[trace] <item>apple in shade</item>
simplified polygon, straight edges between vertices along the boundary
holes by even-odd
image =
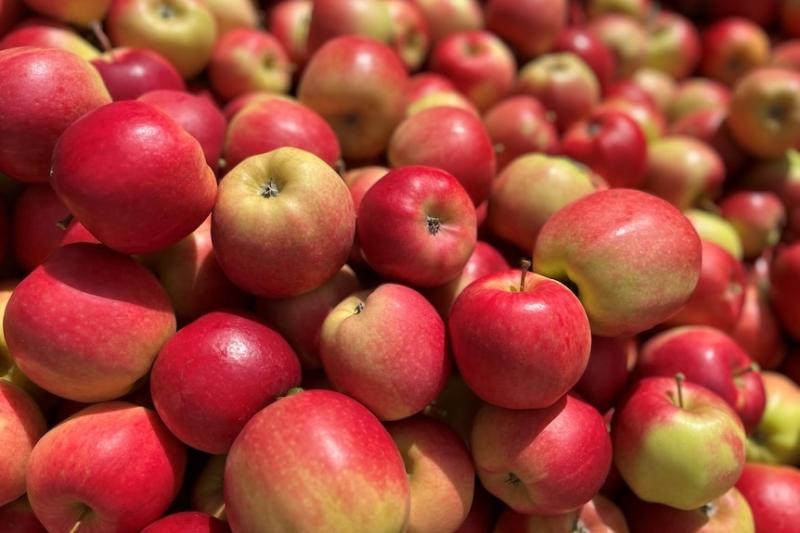
[[[561,514],[580,509],[597,494],[607,475],[612,461],[611,439],[602,416],[591,406],[567,393],[550,406],[539,409],[509,409],[485,403],[477,413],[472,428],[470,447],[477,474],[484,487],[516,512],[527,514],[546,515]]]
[[[800,240],[776,250],[772,260],[769,272],[769,299],[785,332],[794,340],[800,340],[800,291],[800,287],[797,282],[800,271]]]
[[[770,41],[765,29],[751,21],[740,17],[725,17],[710,24],[703,28],[700,34],[703,52],[698,67],[700,74],[706,77],[732,87],[747,73],[768,63],[770,58]]]
[[[597,36],[610,48],[616,59],[615,79],[620,80],[628,79],[641,67],[645,66],[647,60],[649,36],[645,25],[633,18],[622,13],[608,12],[592,19],[587,24],[587,28]]]
[[[0,379],[0,426],[4,429],[0,439],[4,451],[0,464],[0,506],[6,505],[26,493],[26,472],[32,450],[38,441],[49,428],[41,409],[29,394],[11,382]]]
[[[612,110],[593,112],[586,118],[576,122],[563,133],[560,145],[560,154],[584,165],[603,178],[609,187],[639,188],[644,181],[648,166],[648,144],[640,126],[626,114]]]
[[[465,520],[473,501],[476,479],[472,458],[463,439],[445,422],[420,414],[401,420],[388,422],[384,425],[400,451],[408,472],[411,492],[411,501],[408,531],[437,533],[454,532]]]
[[[87,28],[94,23],[98,23],[106,17],[108,11],[112,0],[94,0],[88,1],[74,0],[70,0],[58,2],[51,0],[24,0],[24,4],[29,8],[34,10],[38,14],[80,27]]]
[[[744,300],[738,321],[729,333],[762,369],[771,370],[778,368],[784,360],[787,354],[787,342],[781,326],[769,299],[768,286],[758,275],[753,275],[751,270],[744,287]]]
[[[688,300],[698,281],[702,262],[702,247],[699,235],[684,214],[664,200],[642,191],[618,188],[598,191],[575,200],[552,215],[539,232],[533,253],[533,271],[572,286],[586,310],[594,334],[605,336],[633,335],[650,328],[677,312]]]
[[[419,292],[407,286],[394,283],[381,283],[377,287],[357,292],[345,298],[333,308],[323,322],[320,333],[319,356],[326,375],[335,389],[356,399],[383,421],[398,420],[422,411],[441,393],[451,372],[452,362],[446,347],[445,325],[435,309]]]
[[[432,93],[456,91],[456,87],[452,81],[443,75],[429,70],[422,70],[409,75],[407,87],[407,94],[409,104],[422,97]]]
[[[449,316],[448,328],[451,351],[458,371],[473,391],[487,403],[511,409],[535,409],[550,406],[566,393],[577,383],[588,364],[591,345],[591,335],[585,311],[576,296],[561,283],[527,271],[529,265],[524,264],[522,269],[509,269],[485,275],[466,287],[455,300]]]
[[[762,159],[781,156],[786,150],[798,146],[800,142],[800,72],[772,67],[764,67],[750,70],[733,86],[726,125],[734,139],[746,153]]]
[[[430,33],[426,19],[418,5],[404,0],[384,0],[392,21],[393,32],[389,42],[405,65],[409,72],[419,71],[425,64],[431,47]]]
[[[308,53],[313,56],[320,47],[333,38],[345,35],[354,35],[367,38],[387,44],[391,42],[394,29],[389,9],[385,2],[378,0],[314,0],[310,16],[307,40]]]
[[[227,457],[224,474],[224,491],[227,517],[233,531],[291,530],[298,533],[339,532],[362,530],[377,533],[400,533],[406,531],[409,519],[411,496],[410,482],[402,456],[389,433],[368,409],[354,399],[334,391],[318,389],[295,392],[264,408],[251,419],[236,439]]]
[[[786,210],[779,196],[771,192],[741,190],[726,195],[717,202],[722,216],[731,222],[741,238],[744,258],[748,260],[754,260],[773,248],[780,240],[782,232],[786,222]]]
[[[111,98],[100,76],[89,62],[70,52],[55,48],[19,47],[0,51],[0,109],[4,124],[0,137],[0,171],[19,181],[34,183],[46,183],[50,172],[51,162],[50,157],[59,138],[71,123],[90,111],[111,102]]]
[[[308,58],[307,37],[311,14],[314,3],[312,0],[286,0],[272,4],[266,11],[264,24],[266,30],[270,33],[279,41],[294,66],[293,77],[295,81],[303,69]]]
[[[0,34],[1,39],[9,30],[17,25],[27,14],[23,4],[22,0],[4,0],[0,6]]]
[[[350,192],[354,207],[357,213],[361,200],[368,189],[388,172],[389,168],[382,165],[366,165],[364,166],[352,167],[344,172],[343,179]],[[362,254],[357,234],[356,233],[348,260],[348,264],[358,269],[360,274],[371,273],[375,274],[370,268],[366,266],[366,262]],[[366,267],[366,269],[362,269],[359,267]]]
[[[126,47],[150,49],[161,55],[174,65],[185,79],[193,78],[207,68],[215,44],[218,38],[217,24],[214,16],[203,0],[174,0],[168,3],[158,2],[154,3],[147,0],[113,0],[104,23],[105,30],[114,47]]]
[[[284,147],[247,158],[224,176],[220,182],[218,199],[212,213],[211,234],[213,247],[222,270],[237,287],[257,296],[272,298],[288,297],[312,290],[331,278],[345,264],[352,247],[355,229],[355,213],[348,188],[334,169],[314,154],[298,148]]]
[[[228,523],[225,521],[207,514],[195,511],[183,511],[166,515],[152,523],[141,531],[141,533],[173,533],[177,531],[184,533],[230,533],[231,529]]]
[[[195,230],[211,212],[217,196],[217,181],[213,171],[208,165],[201,144],[174,119],[151,104],[135,100],[124,100],[102,106],[76,120],[61,135],[53,151],[50,183],[71,214],[81,222],[92,235],[111,248],[124,253],[136,254],[157,251],[177,242]],[[146,160],[140,157],[140,153],[148,153]]]
[[[88,61],[100,55],[100,50],[79,34],[74,27],[49,18],[32,15],[22,19],[7,32],[0,40],[0,49],[28,46],[40,48],[56,48],[71,52]]]
[[[546,52],[550,49],[558,34],[567,23],[568,0],[488,0],[484,5],[485,25],[486,29],[492,32],[502,39],[511,46],[522,60],[529,60]]]
[[[574,123],[587,117],[601,98],[600,87],[596,76],[590,67],[576,54],[569,52],[545,53],[522,65],[516,76],[516,93],[533,96],[555,115],[555,124],[560,131],[564,131]]]
[[[725,533],[733,531],[744,533],[756,533],[753,514],[746,499],[737,488],[733,487],[724,494],[695,509],[683,510],[663,504],[648,502],[638,498],[628,490],[620,499],[620,507],[625,517],[630,533]]]
[[[691,111],[670,123],[665,132],[666,135],[692,137],[704,142],[715,150],[724,163],[726,176],[736,176],[747,171],[752,163],[750,156],[740,148],[726,125],[728,113],[727,105],[720,104]]]
[[[613,81],[616,68],[616,60],[610,48],[598,36],[583,25],[570,24],[562,28],[557,34],[549,51],[557,53],[564,52],[570,52],[580,57],[593,71],[599,84],[602,94]]]
[[[630,373],[634,366],[638,355],[638,340],[634,337],[601,337],[593,334],[591,342],[589,361],[585,370],[572,390],[582,399],[593,406],[601,413],[607,413],[612,408],[627,386],[629,382]]]
[[[532,250],[540,230],[549,218],[560,209],[572,201],[595,192],[596,188],[589,173],[566,158],[537,153],[529,153],[519,156],[508,164],[493,180],[488,200],[485,225],[495,235],[514,245],[527,254]]]
[[[478,30],[484,28],[484,7],[479,0],[410,0],[421,12],[427,24],[432,45],[448,35],[464,31]]]
[[[209,455],[198,469],[196,477],[188,490],[189,504],[190,509],[227,521],[223,490],[223,478],[227,454]]]
[[[255,28],[259,27],[261,14],[256,4],[249,0],[204,0],[204,3],[214,17],[216,24],[218,36],[222,36],[232,30],[240,28]]]
[[[601,494],[597,494],[587,503],[580,508],[566,513],[553,515],[537,515],[523,514],[510,509],[505,509],[498,518],[492,533],[610,533],[628,533],[629,531],[625,516],[615,502]]]
[[[300,102],[319,114],[331,125],[339,140],[344,158],[348,160],[367,160],[383,153],[394,130],[404,117],[407,103],[406,90],[408,79],[406,68],[397,54],[389,45],[370,38],[354,35],[348,35],[329,39],[309,59],[298,82],[296,94]]]
[[[0,507],[0,532],[5,533],[47,533],[47,531],[35,515],[26,494],[11,502]]]
[[[42,263],[50,252],[59,245],[65,231],[57,225],[58,221],[63,221],[69,214],[68,210],[48,183],[27,184],[14,202],[10,212],[10,228],[11,254],[15,261],[25,272],[29,272]]]
[[[685,510],[696,509],[725,494],[735,484],[745,464],[745,433],[740,418],[724,399],[703,386],[678,376],[653,376],[634,381],[616,404],[610,427],[610,432],[613,445],[614,463],[628,487],[641,499]]]
[[[757,427],[748,435],[747,450],[747,461],[762,463],[796,465],[800,460],[800,391],[800,386],[786,374],[775,370],[761,372],[766,398],[766,406],[762,417]]]
[[[292,70],[289,57],[279,40],[267,31],[258,28],[242,27],[233,29],[218,38],[215,44],[207,69],[209,84],[213,93],[223,101],[228,101],[238,96],[255,91],[260,91],[283,94],[289,91],[292,81]]]
[[[703,52],[701,46],[700,33],[691,20],[679,12],[667,9],[662,9],[657,11],[645,25],[648,35],[645,66],[656,69],[666,74],[676,81],[685,79],[695,73]]]
[[[469,195],[474,205],[478,205],[487,199],[496,170],[494,147],[487,131],[479,117],[465,110],[450,106],[437,106],[416,113],[406,118],[397,126],[390,139],[387,149],[387,158],[390,165],[395,168],[414,165],[422,165],[438,168],[454,176]]]
[[[391,170],[369,188],[362,198],[357,212],[356,231],[362,254],[368,265],[383,277],[417,287],[435,287],[453,280],[461,273],[473,250],[477,239],[477,225],[474,205],[466,190],[457,179],[447,172],[435,167],[420,165],[408,165]]]
[[[770,51],[770,58],[769,65],[793,70],[800,70],[800,38],[789,38],[774,44]]]
[[[697,76],[692,76],[678,82],[671,102],[666,111],[667,118],[671,124],[680,118],[698,110],[711,108],[716,109],[721,108],[726,110],[730,97],[730,89],[719,82],[710,79]]]
[[[99,402],[87,407],[51,429],[39,440],[31,455],[27,471],[27,493],[34,512],[48,531],[78,531],[90,533],[112,530],[121,533],[136,533],[160,517],[174,501],[183,483],[187,460],[187,447],[168,431],[154,410],[121,401]]]
[[[759,463],[747,463],[737,483],[736,487],[747,501],[753,515],[756,531],[796,532],[800,516],[796,503],[800,497],[800,468],[789,465],[771,465]]]
[[[209,98],[184,91],[164,89],[147,92],[138,97],[139,101],[148,103],[169,115],[199,142],[205,156],[206,163],[214,172],[218,172],[224,142],[226,137],[227,123],[219,107]]]

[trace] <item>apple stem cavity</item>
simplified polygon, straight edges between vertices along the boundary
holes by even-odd
[[[428,232],[432,235],[437,235],[441,228],[441,223],[439,219],[440,218],[429,216],[429,214],[426,218],[426,224]]]
[[[678,405],[681,409],[684,407],[682,391],[682,384],[685,379],[685,375],[679,371],[675,376],[676,383],[677,387],[677,394]]]
[[[279,190],[277,185],[274,179],[270,179],[267,183],[262,186],[260,193],[263,198],[273,198],[279,196]]]
[[[60,220],[56,222],[56,226],[62,230],[66,230],[68,226],[74,217],[72,214],[68,214],[67,216]]]
[[[514,487],[519,487],[522,483],[521,479],[515,474],[513,472],[509,472],[505,481]]]

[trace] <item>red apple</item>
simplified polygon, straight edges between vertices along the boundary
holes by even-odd
[[[614,405],[629,383],[629,376],[638,356],[639,349],[637,340],[633,337],[604,337],[592,335],[591,348],[587,366],[573,389],[582,399],[593,406],[601,413],[607,413]]]
[[[660,110],[644,91],[634,84],[630,83],[642,95],[647,95],[646,99],[642,99],[613,93],[616,83],[607,92],[607,96],[596,105],[593,112],[612,110],[624,113],[638,124],[646,138],[648,143],[664,135],[667,129],[667,120],[664,112]]]
[[[775,193],[743,190],[726,195],[718,201],[718,205],[722,216],[733,224],[742,241],[743,255],[746,260],[753,260],[761,256],[778,243],[786,221],[786,211],[780,198]]]
[[[419,71],[428,58],[431,47],[430,29],[422,11],[418,5],[404,0],[384,0],[392,20],[393,31],[390,41],[393,47],[405,65],[409,72]]]
[[[791,531],[797,527],[798,519],[798,509],[795,503],[800,497],[800,469],[794,466],[784,465],[773,465],[754,463],[747,463],[735,486],[748,502],[753,515],[757,532],[766,531]]]
[[[29,272],[43,262],[52,250],[60,244],[64,236],[64,229],[59,227],[58,223],[65,220],[69,213],[66,207],[49,184],[27,184],[12,206],[10,215],[11,233],[11,252],[15,261],[25,272]]]
[[[702,141],[715,150],[724,164],[726,176],[738,177],[741,172],[746,172],[746,166],[752,158],[746,153],[734,139],[726,123],[729,114],[727,104],[723,105],[720,104],[694,110],[689,112],[673,121],[668,128],[664,135],[691,137]]]
[[[503,511],[496,523],[492,533],[526,533],[530,532],[545,533],[629,533],[626,518],[615,502],[598,493],[587,503],[579,509],[566,513],[553,515],[521,514],[509,508]]]
[[[771,370],[778,368],[786,356],[787,352],[787,343],[781,326],[777,318],[776,313],[769,299],[768,285],[750,273],[744,287],[744,300],[740,314],[739,319],[730,332],[731,336],[736,340],[762,369]]]
[[[649,36],[644,24],[636,19],[622,13],[609,12],[598,16],[589,21],[587,27],[611,49],[616,59],[615,79],[621,80],[630,78],[637,69],[645,65],[647,61]]]
[[[355,35],[379,41],[388,45],[391,41],[393,30],[393,22],[387,4],[380,0],[314,0],[310,15],[308,33],[306,43],[309,55],[314,55],[321,46],[331,39],[345,35]]]
[[[679,13],[668,9],[661,9],[644,25],[648,33],[646,66],[657,69],[665,73],[675,80],[683,80],[694,73],[701,59],[703,53],[699,31],[690,19]]]
[[[40,48],[56,48],[71,52],[88,61],[96,58],[101,54],[100,50],[79,34],[74,27],[46,17],[28,16],[22,19],[5,34],[0,41],[0,50],[17,47],[30,46]]]
[[[484,28],[484,7],[480,0],[408,0],[422,12],[428,26],[432,45],[448,35],[464,31],[478,30]]]
[[[800,285],[796,282],[800,274],[800,241],[776,250],[769,271],[769,299],[776,314],[786,333],[794,340],[800,340]]]
[[[302,71],[308,59],[307,38],[313,4],[313,0],[285,0],[272,4],[266,12],[265,27],[280,43],[294,66],[293,79],[297,79]]]
[[[606,89],[613,81],[616,69],[616,59],[608,45],[584,25],[568,25],[559,32],[550,48],[550,52],[570,52],[577,55],[592,69],[596,76],[602,93],[604,93]]]
[[[564,0],[487,0],[484,8],[486,29],[494,33],[510,45],[522,60],[526,61],[546,52],[550,49],[558,34],[567,23],[568,2]]]
[[[692,76],[681,81],[677,84],[675,92],[666,112],[670,124],[674,124],[680,118],[700,109],[726,109],[730,98],[730,89],[719,82],[701,76]]]
[[[155,521],[141,531],[141,533],[173,533],[177,531],[184,533],[230,533],[231,529],[227,522],[207,514],[195,511],[184,511],[170,514],[169,514]]]
[[[27,14],[22,0],[3,0],[0,4],[0,39],[12,28],[16,26]]]
[[[114,101],[134,99],[149,91],[160,90],[187,91],[187,85],[178,70],[166,59],[155,51],[143,48],[118,47],[104,52],[89,62],[98,70],[105,85]]]
[[[26,494],[16,500],[0,507],[0,532],[5,533],[47,533],[47,531],[35,515]]]
[[[702,30],[701,35],[703,52],[699,66],[699,72],[704,76],[712,79],[731,87],[743,76],[752,70],[766,65],[770,57],[770,45],[769,38],[765,30],[750,20],[739,17],[726,17],[709,25]]]

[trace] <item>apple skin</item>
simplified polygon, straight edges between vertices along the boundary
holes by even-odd
[[[88,28],[92,23],[103,20],[107,14],[112,0],[71,1],[59,2],[48,0],[24,0],[24,4],[29,8],[41,15],[83,28]]]
[[[230,533],[231,529],[227,522],[207,514],[195,511],[183,511],[164,516],[152,523],[141,531],[141,533],[172,533],[179,531],[182,533]]]
[[[40,408],[31,396],[25,391],[9,381],[0,380],[0,423],[3,429],[2,440],[4,452],[0,467],[0,506],[4,506],[26,493],[26,472],[30,455],[35,445],[48,429],[47,422]]]
[[[551,406],[540,409],[508,409],[484,403],[476,415],[471,434],[470,447],[477,474],[484,487],[518,513],[543,515],[564,513],[581,508],[597,494],[610,468],[612,457],[611,441],[603,418],[593,407],[570,395],[564,395]]]
[[[166,428],[153,410],[122,401],[99,402],[85,408],[47,432],[34,447],[27,470],[27,493],[34,511],[48,531],[69,531],[80,521],[79,529],[88,533],[112,530],[122,533],[136,533],[160,517],[176,498],[184,478],[187,461],[187,448]]]
[[[223,478],[227,454],[220,455],[209,455],[199,469],[189,491],[189,506],[193,510],[227,521],[225,509],[223,490]]]
[[[457,179],[444,170],[424,165],[410,165],[392,169],[368,189],[361,200],[357,214],[356,226],[358,240],[364,259],[380,276],[417,287],[435,287],[455,279],[463,269],[473,251],[477,237],[477,219],[472,199]]]
[[[797,420],[800,409],[800,386],[785,374],[774,370],[761,372],[764,387],[766,394],[766,406],[758,427],[748,435],[747,452],[748,461],[760,463],[795,465],[800,464],[800,425]]]
[[[578,510],[571,511],[567,513],[554,515],[532,515],[519,513],[511,509],[504,510],[497,520],[493,533],[629,533],[626,518],[615,502],[598,493],[587,503]]]
[[[717,202],[721,215],[732,223],[739,234],[742,242],[744,259],[751,261],[761,256],[776,245],[779,241],[786,222],[786,210],[780,197],[773,192],[751,191],[743,190],[727,194]]]
[[[686,510],[696,509],[727,492],[739,477],[745,462],[745,432],[738,415],[722,398],[704,387],[686,379],[680,384],[676,377],[654,376],[634,381],[616,404],[610,431],[614,452],[614,463],[626,483],[637,496],[644,500]],[[683,444],[679,447],[675,446],[676,441]]]
[[[45,17],[31,15],[23,18],[0,39],[0,49],[28,46],[40,48],[56,48],[71,52],[88,61],[99,56],[101,52],[70,25]]]
[[[593,335],[589,359],[586,369],[572,390],[585,401],[596,408],[600,413],[606,413],[612,409],[617,400],[623,393],[629,382],[630,373],[638,357],[639,343],[635,337],[604,337]]]
[[[559,32],[567,23],[568,2],[564,0],[523,0],[487,0],[484,7],[485,25],[486,29],[492,32],[511,45],[521,59],[526,61],[546,52],[550,49]]]
[[[27,495],[24,495],[14,501],[0,507],[0,532],[5,533],[47,533],[47,531],[35,515],[30,505]]]
[[[369,410],[355,400],[337,392],[319,389],[299,391],[269,405],[254,416],[237,437],[226,460],[224,476],[224,489],[227,517],[233,531],[261,531],[287,529],[299,533],[326,531],[364,530],[376,533],[400,533],[406,530],[410,512],[410,483],[401,454],[388,432]]]
[[[768,295],[768,285],[761,280],[758,275],[753,275],[751,270],[744,287],[744,299],[739,319],[730,332],[731,336],[737,341],[760,367],[765,370],[772,370],[778,368],[785,359],[787,352],[787,340],[784,334]]]
[[[657,106],[646,92],[630,81],[624,84],[633,86],[640,93],[639,97],[634,97],[629,94],[621,94],[615,91],[615,87],[619,86],[621,82],[616,82],[608,89],[606,94],[592,111],[597,112],[608,110],[614,110],[624,113],[635,121],[640,127],[648,142],[658,139],[666,133],[668,125],[664,112]]]
[[[161,55],[149,49],[122,47],[118,47],[104,52],[89,62],[97,69],[114,101],[134,99],[149,91],[162,90],[186,91],[187,87],[185,81],[175,67]]]
[[[398,420],[420,412],[443,391],[452,369],[452,359],[446,347],[445,325],[432,305],[417,291],[407,286],[394,283],[381,283],[377,287],[357,292],[345,298],[334,307],[322,323],[319,354],[326,375],[335,389],[354,398],[371,410],[379,419],[385,421]]]
[[[385,2],[377,0],[314,0],[310,16],[306,46],[311,57],[325,44],[332,39],[345,35],[355,35],[384,43],[388,45],[391,41],[394,29],[389,9]]]
[[[794,466],[784,465],[771,465],[755,463],[747,463],[737,483],[736,487],[748,502],[754,518],[756,531],[773,531],[790,532],[797,531],[798,517],[798,510],[796,503],[800,497],[800,469]]]
[[[646,24],[648,34],[646,66],[657,69],[677,81],[686,79],[694,73],[701,59],[702,51],[699,31],[690,19],[678,12],[667,9],[661,9]]]
[[[344,265],[352,248],[356,219],[349,190],[335,170],[314,154],[298,148],[284,147],[247,158],[220,180],[218,200],[212,212],[211,235],[215,253],[224,273],[240,288],[257,296],[275,298],[292,296],[314,289],[331,277]]]
[[[550,49],[551,52],[570,52],[579,56],[593,71],[597,79],[602,95],[613,81],[616,68],[616,59],[606,43],[584,25],[569,24],[559,31]]]
[[[49,184],[40,183],[26,185],[17,198],[12,207],[10,215],[11,235],[11,253],[15,261],[26,273],[31,271],[44,261],[49,253],[59,245],[64,235],[64,230],[56,224],[69,216],[69,211]]]
[[[679,81],[671,102],[666,111],[668,121],[673,124],[680,118],[700,109],[719,108],[726,109],[730,98],[730,88],[719,82],[699,76],[692,76]]]
[[[797,283],[798,275],[800,275],[800,240],[777,250],[773,257],[769,271],[769,299],[785,332],[794,340],[800,340],[800,302],[798,298],[800,290]]]
[[[243,311],[212,311],[183,327],[163,345],[153,365],[150,376],[150,388],[155,409],[170,431],[191,447],[212,454],[227,453],[233,441],[249,419],[257,412],[292,388],[300,385],[301,377],[300,363],[292,349],[279,333],[268,327],[253,314]],[[212,382],[217,384],[210,390],[207,384]]]
[[[697,232],[687,218],[668,202],[642,191],[618,188],[597,191],[574,201],[556,212],[544,225],[539,233],[533,253],[533,271],[577,287],[577,294],[585,308],[594,334],[605,336],[633,335],[652,327],[678,311],[689,298],[698,281],[702,262],[702,246]],[[646,255],[640,252],[645,242],[647,249]],[[614,263],[625,257],[624,264]]]
[[[26,10],[22,1],[23,0],[4,0],[0,5],[0,38],[6,35],[9,30],[13,28],[22,20],[29,15]]]
[[[76,243],[58,247],[44,262],[21,281],[10,297],[4,317],[4,333],[12,356],[26,376],[46,390],[64,398],[87,402],[108,400],[124,395],[146,374],[162,345],[176,330],[175,316],[167,294],[152,274],[132,257],[113,251],[100,244]]]
[[[86,113],[111,102],[111,98],[100,76],[89,62],[68,51],[52,48],[19,47],[0,51],[0,109],[4,124],[0,138],[0,171],[18,180],[28,183],[46,183],[50,172],[52,152],[59,138],[70,124]]]
[[[485,8],[479,0],[410,0],[421,12],[426,21],[430,33],[431,45],[434,46],[438,41],[451,34],[466,31],[478,30],[485,27],[484,12]]]
[[[616,59],[615,80],[625,80],[631,78],[635,71],[646,65],[647,60],[649,35],[644,24],[629,16],[621,13],[610,12],[598,16],[587,22],[587,27],[610,48]]]
[[[631,380],[652,376],[673,376],[678,372],[683,373],[686,379],[705,387],[718,395],[736,412],[748,434],[755,430],[761,420],[766,404],[766,394],[760,371],[753,367],[753,361],[731,336],[718,329],[706,326],[678,326],[663,331],[647,339],[641,346],[636,364],[631,373]]]
[[[393,29],[390,42],[409,72],[419,72],[424,66],[430,52],[431,46],[430,31],[426,20],[420,8],[416,4],[402,0],[384,0],[392,21]]]
[[[307,61],[309,54],[307,46],[307,38],[313,4],[313,0],[283,0],[267,7],[265,17],[265,28],[281,43],[291,62],[294,67],[293,81],[297,80]]]
[[[700,74],[706,77],[732,87],[747,73],[768,63],[770,56],[770,43],[768,35],[763,28],[751,21],[740,17],[725,17],[710,24],[703,28],[700,35],[703,52],[698,67]]]
[[[176,243],[196,229],[211,212],[217,196],[217,182],[213,170],[208,166],[201,144],[174,119],[150,104],[135,100],[125,100],[107,104],[84,115],[69,126],[60,137],[53,151],[50,181],[59,198],[92,235],[111,248],[124,253],[138,254],[156,251]],[[146,160],[140,157],[140,153],[148,153]]]

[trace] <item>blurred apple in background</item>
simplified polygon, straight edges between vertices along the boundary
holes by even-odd
[[[205,5],[213,15],[216,23],[218,37],[221,37],[232,30],[242,28],[258,28],[260,22],[259,17],[260,15],[257,4],[249,0],[203,0]]]
[[[756,463],[746,464],[741,476],[737,482],[736,487],[747,501],[752,512],[757,532],[766,531],[783,531],[790,532],[797,529],[798,519],[798,509],[794,503],[800,496],[800,469],[794,466],[784,465],[768,465]]]
[[[83,28],[88,28],[94,23],[100,23],[107,15],[112,0],[68,0],[57,2],[50,0],[24,0],[23,3],[29,8],[33,9],[36,13],[56,20]]]
[[[16,262],[25,272],[29,272],[43,262],[51,251],[59,245],[64,235],[64,229],[60,228],[57,223],[64,220],[70,212],[66,207],[49,184],[27,184],[12,207],[10,220],[11,228],[11,252]]]
[[[47,533],[47,531],[35,515],[26,494],[13,501],[0,507],[0,532],[5,533]]]
[[[185,511],[176,513],[169,514],[157,520],[142,530],[142,533],[171,533],[175,531],[180,531],[183,533],[230,533],[231,529],[227,522],[204,513],[193,511]]]
[[[56,48],[71,52],[88,61],[98,57],[102,53],[99,49],[78,33],[75,28],[67,24],[46,17],[26,16],[12,27],[0,40],[0,49],[5,49],[24,46],[31,46],[39,48]]]
[[[765,66],[769,62],[770,52],[770,44],[768,35],[761,27],[749,20],[739,17],[726,17],[712,23],[704,28],[701,33],[701,41],[703,52],[698,66],[700,74],[730,87],[734,86],[743,76],[754,69]]]
[[[649,143],[666,133],[668,124],[664,113],[655,104],[649,96],[631,81],[630,84],[647,97],[646,99],[636,98],[622,94],[613,94],[614,88],[619,85],[612,85],[605,96],[595,107],[593,112],[607,111],[611,110],[624,113],[638,124]]]
[[[23,17],[27,14],[22,0],[4,0],[0,5],[0,39],[12,28],[16,26]]]
[[[667,128],[666,134],[672,136],[690,137],[703,142],[715,151],[724,164],[725,178],[731,177],[726,184],[739,179],[741,173],[746,172],[752,158],[745,152],[741,148],[734,139],[726,124],[728,113],[727,104],[720,104],[694,110],[689,112],[673,121]]]
[[[658,69],[646,65],[636,70],[630,78],[630,82],[639,87],[650,96],[652,101],[661,112],[665,114],[672,100],[677,89],[677,81],[670,75]]]
[[[634,72],[647,63],[648,48],[647,44],[649,39],[645,26],[634,18],[622,13],[614,12],[608,12],[594,18],[587,23],[588,29],[600,38],[612,51],[616,59],[615,79],[621,80],[630,78]]]
[[[548,51],[561,30],[567,24],[568,0],[487,0],[484,7],[486,29],[492,32],[512,46],[519,58],[524,61],[530,60]]]
[[[116,47],[102,53],[90,61],[100,74],[106,87],[114,101],[130,99],[135,99],[147,92],[157,90],[187,91],[187,87],[183,78],[176,68],[160,54],[145,48]]]
[[[314,55],[319,48],[328,41],[334,38],[345,35],[353,35],[365,37],[387,44],[391,42],[393,31],[393,23],[387,3],[380,0],[314,0],[310,15],[306,45],[309,54]]]
[[[684,214],[690,222],[702,240],[711,242],[720,246],[726,250],[735,258],[740,261],[743,259],[742,243],[740,238],[733,225],[716,211],[712,211],[698,208],[690,208],[683,211]]]
[[[766,395],[766,407],[760,423],[748,436],[747,449],[747,457],[749,462],[796,465],[800,462],[800,424],[798,416],[800,412],[800,386],[785,374],[774,371],[762,371],[761,375]]]
[[[518,513],[512,509],[505,509],[498,518],[493,533],[519,533],[528,532],[565,533],[575,531],[586,533],[629,533],[626,518],[615,502],[599,493],[578,510],[556,515],[534,515]]]
[[[713,108],[719,108],[726,109],[730,98],[730,89],[719,82],[704,77],[692,76],[678,82],[675,93],[667,110],[667,117],[670,124],[674,124],[677,120],[697,110]]]
[[[800,295],[798,291],[800,287],[797,282],[800,271],[800,241],[777,250],[773,258],[769,272],[769,298],[779,320],[787,334],[794,340],[800,340]]]
[[[726,195],[717,202],[722,216],[731,222],[741,239],[744,259],[750,261],[754,260],[773,248],[779,241],[786,222],[786,212],[780,197],[773,193],[769,192],[749,191],[743,190]]]
[[[279,41],[292,63],[292,78],[296,81],[303,69],[308,59],[307,36],[311,18],[311,14],[314,4],[312,0],[284,0],[269,6],[265,11],[264,28]]]
[[[579,56],[593,71],[600,86],[602,95],[613,81],[616,69],[616,60],[610,48],[595,34],[582,25],[570,24],[561,29],[555,38],[549,51],[554,53],[569,52]]]
[[[645,66],[656,69],[666,74],[678,83],[694,73],[701,59],[703,53],[699,32],[691,20],[679,13],[668,9],[660,9],[644,24],[648,34]]]
[[[591,346],[589,360],[585,370],[574,387],[574,391],[584,400],[593,406],[601,413],[609,412],[628,385],[630,374],[638,358],[639,342],[636,337],[604,337],[592,335]]]

